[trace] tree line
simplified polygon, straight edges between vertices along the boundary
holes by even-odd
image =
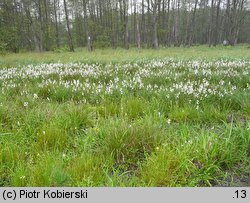
[[[109,47],[115,48],[120,47],[127,49],[131,47],[150,47],[157,48],[160,46],[191,46],[201,44],[207,44],[210,46],[215,46],[225,41],[232,46],[238,43],[250,43],[250,17],[249,0],[0,0],[0,50],[15,52],[22,50],[39,51],[45,51],[65,49],[73,52],[76,47],[88,47],[89,51],[94,47],[102,48]]]

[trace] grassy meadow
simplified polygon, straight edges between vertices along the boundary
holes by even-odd
[[[173,48],[154,50],[96,50],[92,53],[79,49],[74,53],[56,53],[52,52],[9,54],[0,57],[0,186],[164,186],[250,186],[250,47],[246,46],[209,48],[204,46],[188,48]]]

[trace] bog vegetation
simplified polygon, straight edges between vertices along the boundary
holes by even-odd
[[[169,50],[141,51],[130,50],[117,55],[118,61],[109,62],[115,52],[109,51],[107,56],[101,51],[93,52],[94,56],[84,52],[60,54],[45,53],[45,58],[35,54],[8,55],[1,57],[0,82],[0,186],[217,186],[249,186],[250,160],[250,60],[248,47],[221,48],[220,52],[206,49],[206,57],[202,54],[204,47],[190,49],[178,49],[179,56],[174,48]],[[27,60],[28,55],[33,57]]]

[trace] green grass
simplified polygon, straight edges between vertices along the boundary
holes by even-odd
[[[196,186],[249,186],[250,168],[250,66],[250,49],[246,46],[209,48],[202,46],[189,48],[172,48],[156,50],[96,50],[92,53],[79,50],[75,53],[33,53],[9,54],[0,57],[0,141],[0,186]],[[50,65],[46,66],[40,65],[29,68],[26,64],[55,63],[62,62],[58,67]],[[71,62],[81,62],[74,66]],[[195,60],[199,59],[197,68]],[[19,67],[11,70],[10,67]]]
[[[128,62],[140,60],[143,58],[148,59],[153,59],[157,58],[170,57],[182,59],[195,59],[199,58],[206,59],[214,59],[225,58],[223,59],[241,58],[250,59],[250,51],[249,46],[245,45],[244,46],[228,47],[219,46],[210,48],[206,46],[200,46],[189,48],[181,48],[177,47],[165,48],[160,48],[159,50],[147,49],[143,49],[139,50],[135,48],[131,48],[129,51],[122,49],[103,49],[105,50],[97,49],[90,53],[84,48],[80,48],[76,49],[75,53],[66,52],[60,53],[53,52],[33,53],[33,52],[14,54],[7,54],[3,56],[0,56],[0,66],[13,66],[30,64],[43,63],[54,63],[59,61],[63,63],[74,62],[95,63],[124,62]]]

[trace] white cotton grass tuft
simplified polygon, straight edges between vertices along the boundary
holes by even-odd
[[[130,92],[145,92],[149,94],[165,95],[166,100],[174,99],[177,101],[184,97],[188,97],[188,102],[191,104],[198,102],[195,107],[199,112],[201,109],[201,102],[212,97],[224,98],[229,95],[233,95],[239,91],[244,92],[249,91],[250,87],[249,83],[243,86],[237,83],[233,83],[232,78],[242,80],[242,76],[247,77],[250,73],[250,61],[246,60],[236,60],[232,61],[226,60],[209,61],[201,60],[191,60],[187,61],[181,60],[176,60],[169,58],[163,59],[144,60],[136,62],[121,64],[109,64],[101,65],[96,63],[92,64],[74,63],[63,64],[61,63],[47,64],[29,65],[22,68],[4,68],[0,69],[0,81],[2,85],[0,88],[3,93],[21,86],[23,80],[35,81],[36,88],[36,92],[30,92],[27,85],[22,86],[21,96],[26,98],[29,97],[35,101],[40,97],[50,102],[52,101],[51,95],[55,94],[59,95],[60,91],[66,95],[74,95],[69,99],[74,99],[75,94],[80,96],[77,96],[80,103],[89,103],[89,97],[94,96],[97,103],[107,96],[118,95],[122,96]],[[22,106],[28,107],[29,103],[25,101]],[[163,113],[157,111],[159,118]],[[219,78],[217,81],[212,78]],[[43,95],[40,93],[46,91]]]
[[[28,107],[29,103],[28,102],[24,102],[23,105],[24,107]]]

